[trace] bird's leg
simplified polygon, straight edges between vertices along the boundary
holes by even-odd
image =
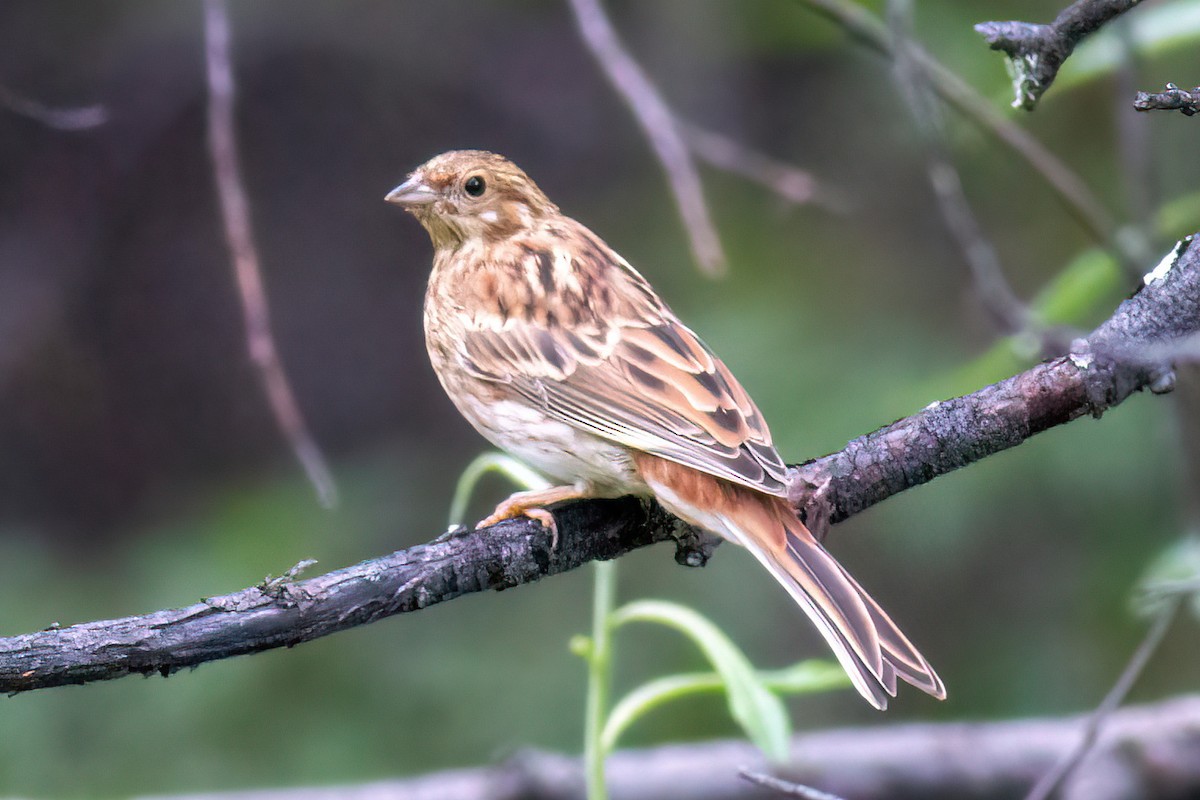
[[[552,533],[551,547],[557,549],[558,539],[557,526],[553,516],[544,506],[568,500],[579,499],[595,496],[587,485],[573,485],[557,486],[515,493],[498,505],[492,514],[478,523],[476,528],[491,526],[505,520],[521,516],[530,518],[540,523]]]

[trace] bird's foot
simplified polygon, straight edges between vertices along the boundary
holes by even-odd
[[[553,514],[543,506],[564,501],[592,496],[581,487],[572,485],[552,487],[515,493],[497,506],[494,512],[476,525],[476,529],[493,525],[502,521],[523,516],[537,521],[551,533],[551,549],[556,551],[558,544],[558,529]]]

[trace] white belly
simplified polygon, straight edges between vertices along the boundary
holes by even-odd
[[[550,418],[542,411],[524,403],[510,400],[490,403],[484,408],[471,398],[457,395],[455,401],[466,418],[491,442],[560,484],[567,485],[582,482],[590,485],[600,494],[615,496],[626,494],[648,494],[649,490],[636,471],[632,459],[625,448],[562,422]]]

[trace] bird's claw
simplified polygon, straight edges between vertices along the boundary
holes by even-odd
[[[558,542],[558,532],[556,520],[551,512],[544,508],[538,507],[524,507],[517,503],[510,504],[506,502],[497,507],[496,511],[478,523],[476,529],[492,526],[506,520],[522,516],[529,518],[539,523],[551,533],[551,550],[557,550]]]

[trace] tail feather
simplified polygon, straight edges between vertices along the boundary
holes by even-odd
[[[836,620],[829,614],[830,596],[814,584],[810,577],[810,565],[799,561],[785,562],[776,559],[752,540],[737,539],[739,544],[744,544],[789,593],[816,626],[845,670],[856,690],[876,708],[882,710],[886,708],[888,697],[896,694],[895,670],[883,658],[883,652],[873,632],[857,631],[838,625]],[[869,661],[864,658],[864,654],[875,656]]]
[[[939,699],[945,699],[945,688],[930,665],[875,601],[787,510],[780,520],[786,533],[786,557],[778,558],[754,541],[747,545],[806,611],[822,632],[863,696],[879,708],[886,708],[887,696],[896,696],[897,677]],[[869,621],[864,627],[838,628],[827,611],[829,598],[852,595],[867,609]],[[828,628],[834,628],[838,635],[830,637]]]
[[[640,472],[661,503],[679,517],[746,547],[793,597],[822,634],[861,695],[877,709],[886,709],[888,698],[896,695],[898,678],[942,700],[946,689],[930,665],[871,597],[817,541],[796,516],[786,501],[644,454],[635,455]]]
[[[884,661],[892,670],[890,694],[895,695],[895,679],[897,675],[911,685],[939,699],[946,699],[946,690],[940,678],[920,653],[890,619],[877,603],[859,586],[859,590],[875,621],[877,630],[881,631],[881,645],[885,653]],[[888,635],[883,635],[882,631],[887,631]],[[854,580],[847,575],[848,580]]]

